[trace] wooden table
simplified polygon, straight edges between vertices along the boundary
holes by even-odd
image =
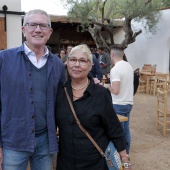
[[[127,117],[117,114],[118,118],[120,122],[128,121],[128,117]]]
[[[142,72],[141,70],[140,75],[142,75],[140,76],[145,75],[147,79],[146,90],[146,94],[150,93],[149,92],[149,81],[152,76],[155,76],[155,73],[147,72]]]

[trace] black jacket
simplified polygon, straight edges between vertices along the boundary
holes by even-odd
[[[83,97],[75,101],[73,101],[71,85],[71,81],[69,79],[65,85],[73,103],[74,108],[81,123],[95,140],[101,148],[105,151],[110,139],[114,144],[118,151],[123,151],[126,147],[124,133],[116,114],[113,109],[111,97],[110,92],[105,88],[103,86],[94,84],[93,78],[90,78],[90,83],[85,92]],[[96,149],[89,139],[86,136],[78,127],[75,120],[70,108],[69,104],[62,86],[60,86],[58,90],[57,96],[56,111],[56,124],[59,128],[59,151],[57,163],[57,170],[107,170],[105,160]]]

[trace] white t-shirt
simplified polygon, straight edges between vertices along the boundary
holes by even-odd
[[[114,104],[125,105],[129,104],[133,104],[133,95],[134,87],[133,83],[134,75],[132,66],[127,62],[123,60],[122,60],[118,62],[117,62],[113,68],[111,69],[110,74],[110,81],[111,83],[115,81],[120,81],[120,91],[118,95],[111,93],[112,97],[112,103]]]

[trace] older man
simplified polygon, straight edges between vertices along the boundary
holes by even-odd
[[[53,154],[58,151],[57,144],[56,129],[54,119],[54,106],[58,84],[65,82],[64,67],[62,61],[51,53],[45,45],[47,41],[52,33],[51,22],[47,13],[42,10],[30,10],[25,16],[22,28],[23,34],[26,40],[20,47],[6,50],[0,52],[0,86],[1,96],[0,101],[1,107],[0,122],[1,126],[0,133],[0,162],[3,170],[25,170],[29,160],[30,162],[31,170],[51,170],[52,166]]]

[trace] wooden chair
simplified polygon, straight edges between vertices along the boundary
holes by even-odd
[[[142,92],[146,92],[147,78],[148,77],[144,75],[140,75],[139,81],[138,92],[137,90],[138,93]],[[140,71],[142,72],[150,72],[150,70],[144,70],[146,69],[142,70]]]
[[[153,66],[150,64],[144,64],[144,66]]]
[[[151,94],[155,95],[157,91],[157,88],[161,88],[163,91],[167,91],[167,86],[168,88],[167,83],[167,74],[165,73],[156,73],[153,81],[151,81],[150,90],[150,94]]]
[[[140,76],[138,90],[137,91],[138,93],[142,92],[146,92],[146,86],[147,82],[145,78],[141,78]]]
[[[167,74],[167,88],[169,92],[170,90],[170,74]]]
[[[157,106],[156,121],[156,128],[159,130],[161,130],[162,127],[163,136],[166,136],[166,132],[169,131],[170,131],[170,113],[167,108],[167,91],[161,91],[159,88],[157,91]]]
[[[151,64],[144,64],[144,65],[141,70],[142,72],[145,71],[151,72],[152,70],[153,69]]]

